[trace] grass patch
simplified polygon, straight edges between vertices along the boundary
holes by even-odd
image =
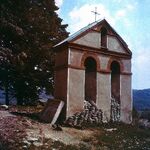
[[[98,144],[101,144],[101,146],[106,146],[113,150],[126,149],[132,149],[149,150],[150,148],[150,130],[139,129],[139,128],[131,126],[131,125],[118,124],[114,125],[110,126],[118,129],[115,131],[108,131],[104,130],[109,127],[107,126],[104,126],[102,130],[104,132],[98,133],[98,131],[95,135],[95,137],[98,141]]]

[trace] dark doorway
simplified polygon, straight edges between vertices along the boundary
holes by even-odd
[[[113,61],[111,65],[111,120],[114,121],[120,121],[120,66],[118,62],[117,61]]]
[[[97,94],[96,89],[97,91],[96,84],[96,70],[97,66],[96,62],[92,57],[88,57],[85,61],[84,66],[85,64],[85,100],[89,101],[91,100],[95,102],[96,102],[96,92]]]

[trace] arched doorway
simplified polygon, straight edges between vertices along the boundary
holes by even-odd
[[[86,59],[84,63],[85,69],[85,100],[89,101],[91,100],[95,102],[96,102],[96,93],[97,95],[96,90],[97,90],[96,85],[96,71],[97,65],[95,59],[91,58],[93,57],[90,57],[86,58]]]
[[[117,61],[113,61],[111,64],[111,120],[114,121],[119,121],[120,119],[120,65]]]

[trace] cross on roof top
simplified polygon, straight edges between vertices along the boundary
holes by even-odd
[[[97,12],[97,7],[95,7],[95,11],[90,11],[95,14],[95,22],[96,20],[97,15],[101,15]]]

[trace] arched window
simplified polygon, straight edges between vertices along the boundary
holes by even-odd
[[[86,59],[84,63],[85,69],[85,100],[89,101],[91,100],[95,102],[96,102],[96,71],[97,65],[95,59],[91,58],[93,57],[90,57],[86,58]]]
[[[106,28],[102,27],[101,30],[101,47],[103,47],[107,48],[107,32]]]

